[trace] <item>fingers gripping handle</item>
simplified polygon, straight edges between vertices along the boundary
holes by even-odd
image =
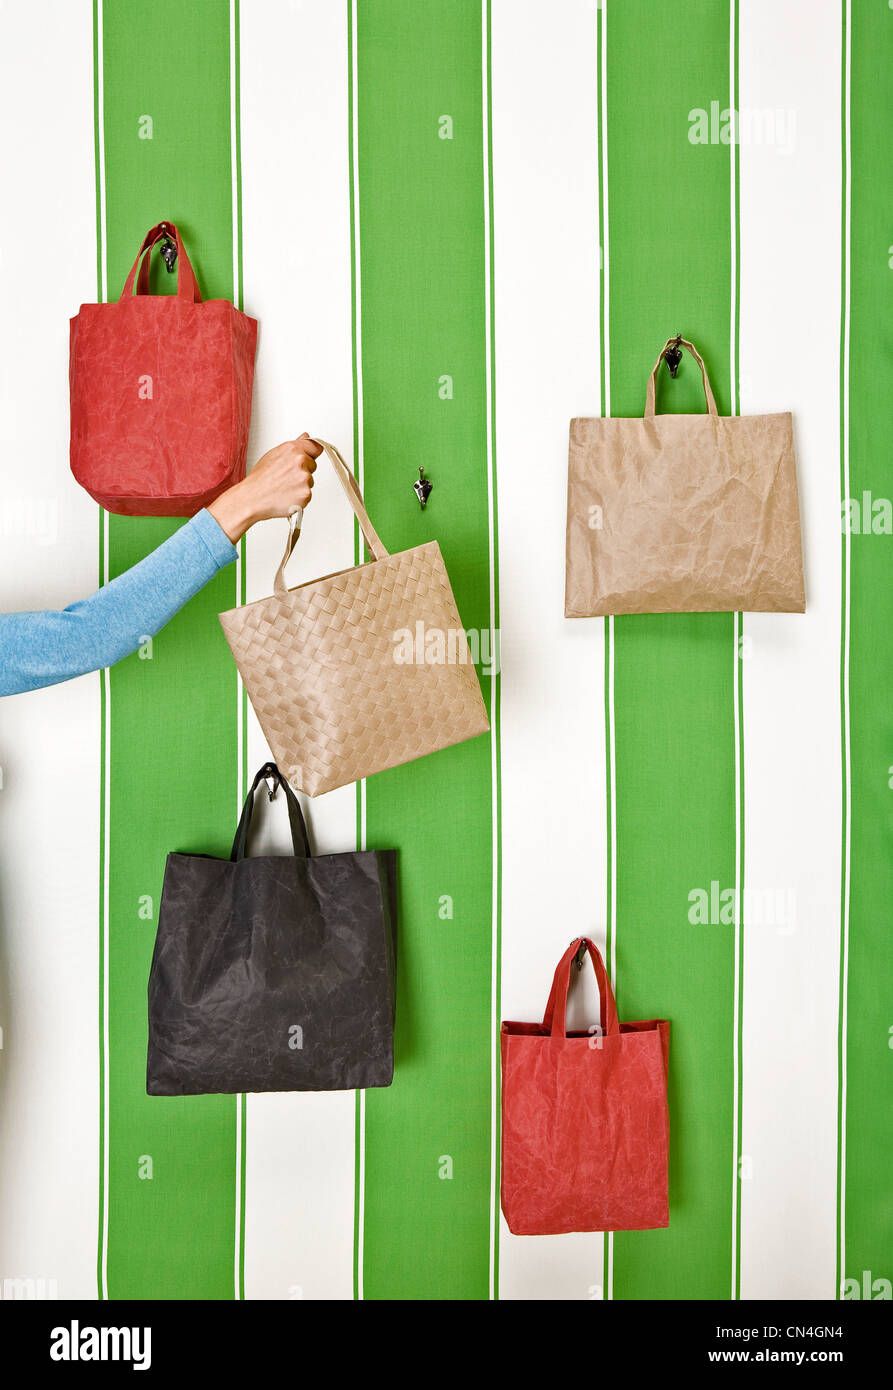
[[[352,472],[336,447],[330,443],[318,437],[311,440],[322,448],[329,458],[360,526],[369,550],[375,560],[387,558],[388,552],[377,535],[366,510],[361,490]],[[284,553],[274,580],[274,593],[281,597],[288,592],[285,577],[285,568],[295,548],[301,530],[303,509],[298,508],[296,513],[290,518],[289,531]]]

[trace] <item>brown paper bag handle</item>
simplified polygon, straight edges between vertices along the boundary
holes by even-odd
[[[655,410],[656,376],[661,362],[670,347],[677,345],[683,347],[689,351],[700,367],[705,393],[708,414],[717,415],[718,413],[705,365],[697,350],[691,342],[674,337],[667,340],[658,357],[648,381],[646,396],[645,416],[655,416]]]
[[[331,461],[360,526],[370,552],[376,561],[387,557],[389,553],[380,540],[369,518],[360,489],[352,472],[336,447],[330,443],[318,437],[312,440],[321,446]],[[284,553],[274,580],[274,595],[283,596],[288,592],[285,580],[285,568],[294,550],[301,531],[303,509],[298,508],[289,521],[289,532]]]

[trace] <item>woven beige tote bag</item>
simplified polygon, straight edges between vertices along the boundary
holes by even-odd
[[[283,572],[300,534],[301,510],[291,521],[284,555],[276,575],[273,596],[219,614],[221,624],[275,761],[294,788],[314,796],[487,732],[487,713],[440,549],[436,541],[390,556],[373,528],[353,474],[334,445],[317,439],[332,462],[365,537],[372,561],[288,590]]]
[[[648,380],[644,418],[578,418],[571,420],[569,446],[565,616],[575,617],[617,614],[717,611],[803,612],[805,607],[799,508],[791,413],[720,417],[703,361],[691,342],[678,338],[665,343]],[[692,355],[702,374],[707,414],[655,414],[655,393],[657,369],[669,350],[684,348]]]

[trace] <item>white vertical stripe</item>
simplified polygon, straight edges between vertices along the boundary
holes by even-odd
[[[100,1298],[108,1299],[109,1190],[110,1184],[110,1099],[109,1076],[110,1054],[110,946],[109,923],[110,885],[111,692],[109,670],[105,669],[101,675],[104,710],[102,717],[103,762],[102,771],[102,812],[103,878],[101,887],[102,947],[101,1091],[102,1167],[100,1278]],[[107,221],[104,131],[104,19],[103,0],[97,0],[94,22],[95,37],[96,143],[95,162],[99,193],[99,212],[97,234],[99,254],[99,284],[101,303],[108,300]],[[102,585],[108,584],[110,576],[110,520],[108,511],[99,511],[102,531]]]
[[[359,100],[357,0],[350,5],[351,43],[351,71],[349,76],[351,100],[353,223],[352,227],[354,258],[354,312],[353,325],[355,360],[354,384],[357,420],[355,469],[361,491],[364,487],[364,428],[362,350],[362,287],[360,219],[359,144]],[[356,1138],[356,1224],[355,1263],[356,1297],[361,1301],[364,1296],[365,1172],[366,1098],[363,1090],[357,1097],[359,1123]],[[363,778],[358,787],[359,807],[358,848],[366,849],[366,782]]]
[[[617,813],[616,790],[616,755],[614,689],[615,665],[614,615],[605,618],[608,668],[608,700],[607,719],[608,723],[606,756],[609,760],[608,770],[609,774],[608,791],[610,806],[610,837],[611,916],[610,923],[611,945],[610,969],[612,982],[616,987],[617,881]]]
[[[742,624],[740,615],[735,612],[733,623],[733,707],[735,838],[733,1009],[732,1119],[731,1154],[732,1167],[731,1242],[731,1299],[738,1297],[738,1211],[739,1207],[738,1174],[740,1137],[739,1130],[740,1065],[739,1027],[742,981],[741,940],[742,869],[741,862],[741,789],[743,773],[739,733],[741,716],[741,677],[739,646]],[[737,312],[738,285],[737,142],[730,143],[730,262],[731,268],[729,333],[730,351],[730,393],[732,414],[738,413],[740,408],[738,375]],[[730,38],[729,43],[729,106],[735,106],[738,51],[737,20],[737,3],[733,0],[729,5]],[[738,126],[738,115],[735,111],[735,130]]]
[[[747,412],[793,410],[806,564],[806,615],[747,614],[744,632],[745,957],[742,1151],[746,1165],[741,1194],[741,1297],[828,1299],[834,1286],[836,1254],[837,1056],[837,995],[841,901],[840,691],[841,553],[838,362],[841,287],[835,230],[841,226],[840,107],[841,58],[840,13],[834,6],[810,8],[806,42],[802,11],[767,0],[752,0],[741,8],[739,82],[741,111],[774,114],[774,139],[743,139],[740,151],[741,286],[741,410]],[[793,895],[797,917],[772,928],[759,922],[776,895]]]
[[[341,6],[293,6],[285,0],[270,0],[265,6],[244,5],[241,16],[241,126],[245,308],[261,322],[249,462],[273,445],[306,430],[335,440],[349,458],[353,431],[352,400],[347,55],[345,13]],[[353,1282],[355,1102],[353,1092],[251,1096],[247,1101],[245,1232],[245,1293],[247,1298],[352,1298]],[[353,518],[324,458],[290,573],[294,584],[353,564]],[[348,786],[304,805],[317,853],[352,850],[356,841],[355,790]],[[274,521],[252,529],[246,541],[247,600],[269,595],[286,534],[286,522]],[[266,829],[258,840],[287,851],[289,841],[281,805],[257,807]],[[251,712],[248,733],[250,774],[270,755]]]
[[[737,611],[733,616],[733,708],[732,735],[734,742],[735,847],[734,896],[733,1002],[732,1073],[730,1080],[732,1092],[731,1181],[731,1300],[741,1295],[738,1286],[738,1213],[739,1207],[738,1176],[740,1143],[739,1118],[741,1048],[739,1044],[739,1023],[741,1012],[742,969],[741,952],[742,895],[741,846],[741,753],[739,733],[741,716],[741,664],[739,653],[741,616]]]
[[[601,158],[600,218],[601,238],[600,256],[603,273],[603,305],[600,326],[603,348],[604,372],[602,414],[608,418],[611,413],[610,373],[610,282],[608,168],[607,43],[607,0],[601,0],[599,19],[601,26],[600,100],[601,106]],[[608,966],[614,988],[617,983],[617,823],[614,686],[614,617],[610,616],[603,620],[603,641],[607,644],[608,666],[606,754],[609,774],[607,790],[611,840],[609,857],[610,869],[610,918],[609,927],[611,950]],[[606,1234],[604,1299],[613,1300],[614,1243],[613,1233]]]
[[[98,1065],[98,989],[100,682],[95,674],[73,682],[0,702],[0,1003],[2,1100],[0,1120],[0,1289],[5,1279],[45,1280],[59,1298],[96,1298],[99,1154]],[[5,5],[0,16],[0,45],[5,59],[0,101],[2,183],[10,215],[0,228],[4,331],[0,343],[0,437],[5,465],[0,511],[0,593],[5,611],[63,607],[98,587],[97,505],[74,482],[68,470],[68,320],[82,302],[96,300],[96,184],[94,179],[92,6],[82,1],[66,5]]]
[[[499,1163],[498,1136],[498,1069],[500,1064],[498,967],[499,939],[499,834],[499,756],[498,713],[491,708],[491,777],[492,799],[491,829],[492,843],[491,896],[491,1108],[489,1290],[491,1299],[496,1297],[496,1261],[498,1234],[496,1209]],[[485,418],[487,473],[489,568],[489,615],[492,651],[497,650],[496,603],[496,560],[495,553],[493,467],[493,404],[491,386],[492,360],[491,281],[490,153],[489,140],[489,45],[487,0],[482,0],[482,96],[484,240],[484,284]],[[490,686],[495,701],[498,684],[494,678]]]
[[[600,77],[601,99],[601,187],[600,191],[601,207],[601,242],[600,253],[603,270],[604,302],[604,312],[601,326],[604,348],[604,399],[602,403],[602,413],[610,417],[611,409],[610,374],[609,297],[610,272],[609,235],[608,163],[607,53],[608,31],[607,27],[608,9],[608,0],[601,0],[599,5],[601,28],[601,68]]]
[[[358,1120],[356,1138],[356,1179],[357,1187],[355,1205],[356,1232],[355,1259],[356,1296],[358,1300],[364,1300],[365,1174],[366,1104],[365,1090],[357,1092]]]
[[[241,289],[240,276],[239,216],[238,119],[238,83],[237,62],[239,39],[236,16],[236,0],[230,0],[230,127],[231,161],[232,222],[233,232],[232,242],[233,262],[233,301],[238,307]]]
[[[362,344],[362,291],[360,221],[359,140],[359,104],[357,0],[351,0],[351,27],[352,67],[350,77],[353,142],[353,231],[355,260],[354,273],[355,307],[356,403],[359,426],[357,433],[355,469],[361,490],[364,488],[363,401]],[[365,783],[363,783],[363,822],[365,826]]]
[[[100,1269],[100,1298],[108,1299],[109,1190],[110,1182],[110,1099],[109,1076],[110,1054],[110,946],[109,923],[110,885],[111,692],[109,670],[105,669],[101,675],[104,706],[103,723],[102,812],[103,878],[101,888],[101,913],[103,925],[101,970],[102,974],[101,1064],[102,1191]],[[107,219],[104,132],[104,17],[103,0],[97,0],[94,23],[95,34],[96,146],[95,160],[99,194],[98,237],[100,294],[101,302],[108,300]],[[99,511],[102,531],[102,585],[108,584],[110,576],[110,520],[108,511]]]
[[[103,0],[96,0],[95,34],[96,48],[96,70],[94,76],[97,100],[96,123],[98,127],[98,149],[95,155],[95,175],[99,192],[99,217],[98,221],[100,293],[101,303],[108,299],[107,266],[107,250],[106,227],[107,223],[105,159],[104,148],[104,96],[103,73],[104,40],[103,23]],[[87,0],[81,0],[81,5],[86,5]]]
[[[730,375],[731,409],[733,414],[738,413],[738,364],[736,348],[737,310],[738,287],[737,282],[737,194],[736,143],[733,139],[729,146],[730,162],[730,226],[731,230],[730,263]],[[730,38],[729,43],[729,107],[734,108],[736,87],[737,41],[736,19],[738,7],[735,0],[730,0],[729,7]],[[738,114],[736,110],[734,117],[734,130],[738,125]]]
[[[241,1284],[241,1266],[240,1255],[243,1214],[242,1207],[242,1184],[241,1180],[243,1159],[242,1095],[236,1095],[235,1152],[235,1218],[234,1241],[234,1299],[238,1300],[242,1297]]]
[[[596,7],[587,0],[552,7],[545,25],[536,6],[496,0],[492,7],[493,168],[497,348],[495,406],[500,482],[497,498],[502,642],[502,1014],[515,1020],[541,1018],[555,966],[570,938],[588,934],[605,943],[606,870],[604,680],[604,623],[568,620],[563,617],[568,419],[600,411],[596,36]],[[525,1239],[512,1236],[501,1222],[500,1294],[503,1299],[584,1299],[603,1293],[604,1243],[600,1234]],[[597,1018],[597,990],[586,972],[576,1017]]]
[[[110,886],[110,847],[111,705],[110,675],[107,667],[101,674],[104,708],[102,735],[103,745],[102,785],[103,791],[101,835],[104,848],[101,911],[103,924],[101,969],[102,973],[101,1068],[102,1188],[100,1297],[108,1300],[108,1255],[110,1167],[110,1097],[109,1076],[110,1054],[110,943],[109,920]],[[102,515],[103,541],[103,585],[109,580],[109,514],[105,511]]]
[[[236,0],[230,0],[230,137],[231,159],[233,281],[233,302],[239,307],[241,290],[240,275],[238,129],[238,82],[237,59],[239,37],[236,13]],[[241,1277],[241,1236],[244,1213],[242,1209],[243,1119],[242,1096],[236,1096],[235,1173],[234,1209],[235,1213],[234,1238],[234,1299],[242,1298]],[[241,807],[247,790],[244,785],[242,752],[245,733],[243,707],[243,689],[240,677],[237,671],[234,676],[234,689],[236,704],[237,791],[236,817],[241,814]],[[235,586],[237,606],[241,600],[243,557],[243,547],[240,543],[237,547]]]

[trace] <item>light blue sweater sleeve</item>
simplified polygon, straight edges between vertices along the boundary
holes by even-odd
[[[136,649],[145,637],[155,635],[217,572],[236,558],[236,549],[211,514],[204,509],[152,553],[89,597],[59,611],[0,614],[0,696],[44,687],[115,663]]]

